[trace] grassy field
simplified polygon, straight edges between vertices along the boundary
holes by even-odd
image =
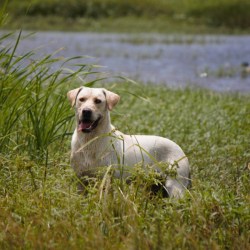
[[[207,90],[197,89],[172,89],[162,86],[136,84],[128,81],[106,84],[96,81],[88,80],[87,76],[96,69],[91,65],[79,65],[79,71],[73,72],[65,69],[65,61],[52,55],[33,61],[33,52],[20,56],[15,56],[15,50],[18,45],[18,38],[16,44],[1,48],[0,55],[1,70],[0,75],[0,243],[0,249],[228,249],[249,249],[250,209],[249,183],[250,167],[249,129],[250,125],[250,95],[215,93]],[[124,181],[112,178],[108,179],[96,179],[87,189],[87,195],[78,194],[77,187],[78,181],[69,163],[71,132],[72,134],[74,115],[66,96],[67,91],[81,84],[104,86],[122,96],[121,102],[112,113],[113,124],[125,133],[154,134],[170,138],[179,144],[186,153],[191,163],[193,184],[192,188],[182,200],[164,199],[158,195],[150,196],[147,187],[154,177],[146,175],[139,167],[134,181],[128,186]],[[62,66],[57,70],[51,71],[54,64],[60,62]]]
[[[155,32],[218,33],[222,32],[227,33],[240,32],[249,33],[250,23],[250,4],[248,0],[209,0],[205,1],[191,0],[110,0],[92,0],[88,1],[68,0],[21,0],[23,1],[15,0],[7,1],[6,9],[9,14],[5,28],[20,29],[57,30],[119,32]]]

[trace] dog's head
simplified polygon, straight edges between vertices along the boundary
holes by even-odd
[[[92,131],[99,125],[103,118],[107,115],[108,111],[112,109],[118,102],[120,98],[119,95],[116,94],[103,88],[97,88],[79,87],[81,88],[74,89],[68,92],[67,95],[68,98],[71,103],[71,105],[76,107],[76,116],[78,127],[78,131],[81,131],[85,133],[88,133]]]

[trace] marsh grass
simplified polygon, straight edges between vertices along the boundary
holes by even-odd
[[[46,30],[46,29],[75,30],[81,31],[86,30],[96,31],[141,32],[179,32],[181,31],[193,33],[198,31],[218,33],[218,31],[231,32],[239,30],[247,32],[250,24],[249,19],[249,13],[250,5],[248,0],[207,0],[207,2],[194,0],[176,0],[178,1],[154,0],[102,0],[81,1],[73,0],[55,0],[33,1],[25,0],[21,1],[13,0],[8,2],[9,22],[7,27]]]
[[[249,232],[250,228],[249,205],[249,173],[250,150],[249,146],[250,104],[249,94],[224,94],[198,89],[169,89],[163,86],[144,85],[126,82],[103,84],[93,81],[82,81],[78,78],[84,78],[92,72],[92,65],[81,65],[78,71],[65,74],[65,60],[57,71],[51,71],[51,66],[61,60],[50,55],[38,60],[31,60],[32,52],[20,56],[15,54],[21,34],[12,47],[1,47],[0,56],[1,69],[0,78],[0,98],[1,102],[0,117],[0,249],[249,249]],[[139,165],[134,168],[134,178],[129,185],[121,179],[113,178],[112,167],[107,167],[104,178],[93,178],[86,188],[87,192],[83,195],[77,192],[78,180],[69,165],[70,136],[72,132],[73,112],[66,100],[67,91],[83,83],[106,87],[123,96],[121,101],[112,113],[113,124],[124,133],[135,134],[154,134],[170,138],[179,144],[188,156],[192,169],[193,186],[183,199],[163,199],[160,194],[150,195],[148,186],[155,182],[154,173],[142,171]]]
[[[68,107],[68,103],[65,97],[65,86],[73,87],[72,82],[83,84],[93,85],[96,80],[87,81],[86,78],[91,74],[96,74],[93,70],[94,65],[82,64],[75,65],[76,70],[74,71],[67,69],[67,65],[77,58],[64,58],[56,57],[56,54],[46,55],[43,58],[36,60],[34,50],[23,55],[16,55],[16,51],[21,37],[21,32],[20,32],[15,44],[2,47],[0,55],[0,62],[1,70],[0,74],[1,84],[0,90],[1,110],[1,118],[0,125],[1,129],[0,136],[0,148],[2,152],[9,150],[9,147],[16,147],[16,149],[27,150],[30,155],[43,154],[53,142],[59,139],[63,139],[67,133],[68,127],[67,121],[73,117]],[[9,37],[11,34],[3,35],[3,40]],[[53,71],[54,67],[59,69]]]

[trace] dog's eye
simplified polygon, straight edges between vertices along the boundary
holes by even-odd
[[[79,99],[80,102],[85,102],[86,100],[86,98],[82,98],[84,97],[80,98]]]
[[[96,99],[93,101],[97,104],[100,104],[102,101],[100,99]]]

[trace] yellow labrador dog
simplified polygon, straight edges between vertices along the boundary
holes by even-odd
[[[145,166],[153,165],[158,172],[160,164],[168,167],[175,166],[177,173],[176,179],[166,176],[164,183],[164,187],[170,197],[182,197],[190,182],[190,172],[188,160],[180,147],[172,141],[163,137],[147,135],[127,135],[117,130],[111,125],[110,116],[110,112],[118,102],[120,97],[116,94],[103,88],[95,88],[82,87],[72,90],[67,93],[68,98],[73,106],[75,106],[76,114],[76,128],[73,134],[71,145],[71,164],[76,173],[80,177],[92,175],[95,171],[101,167],[111,166],[115,168],[115,172],[117,176],[127,177],[128,173],[121,171],[122,167],[133,166],[138,163]]]

